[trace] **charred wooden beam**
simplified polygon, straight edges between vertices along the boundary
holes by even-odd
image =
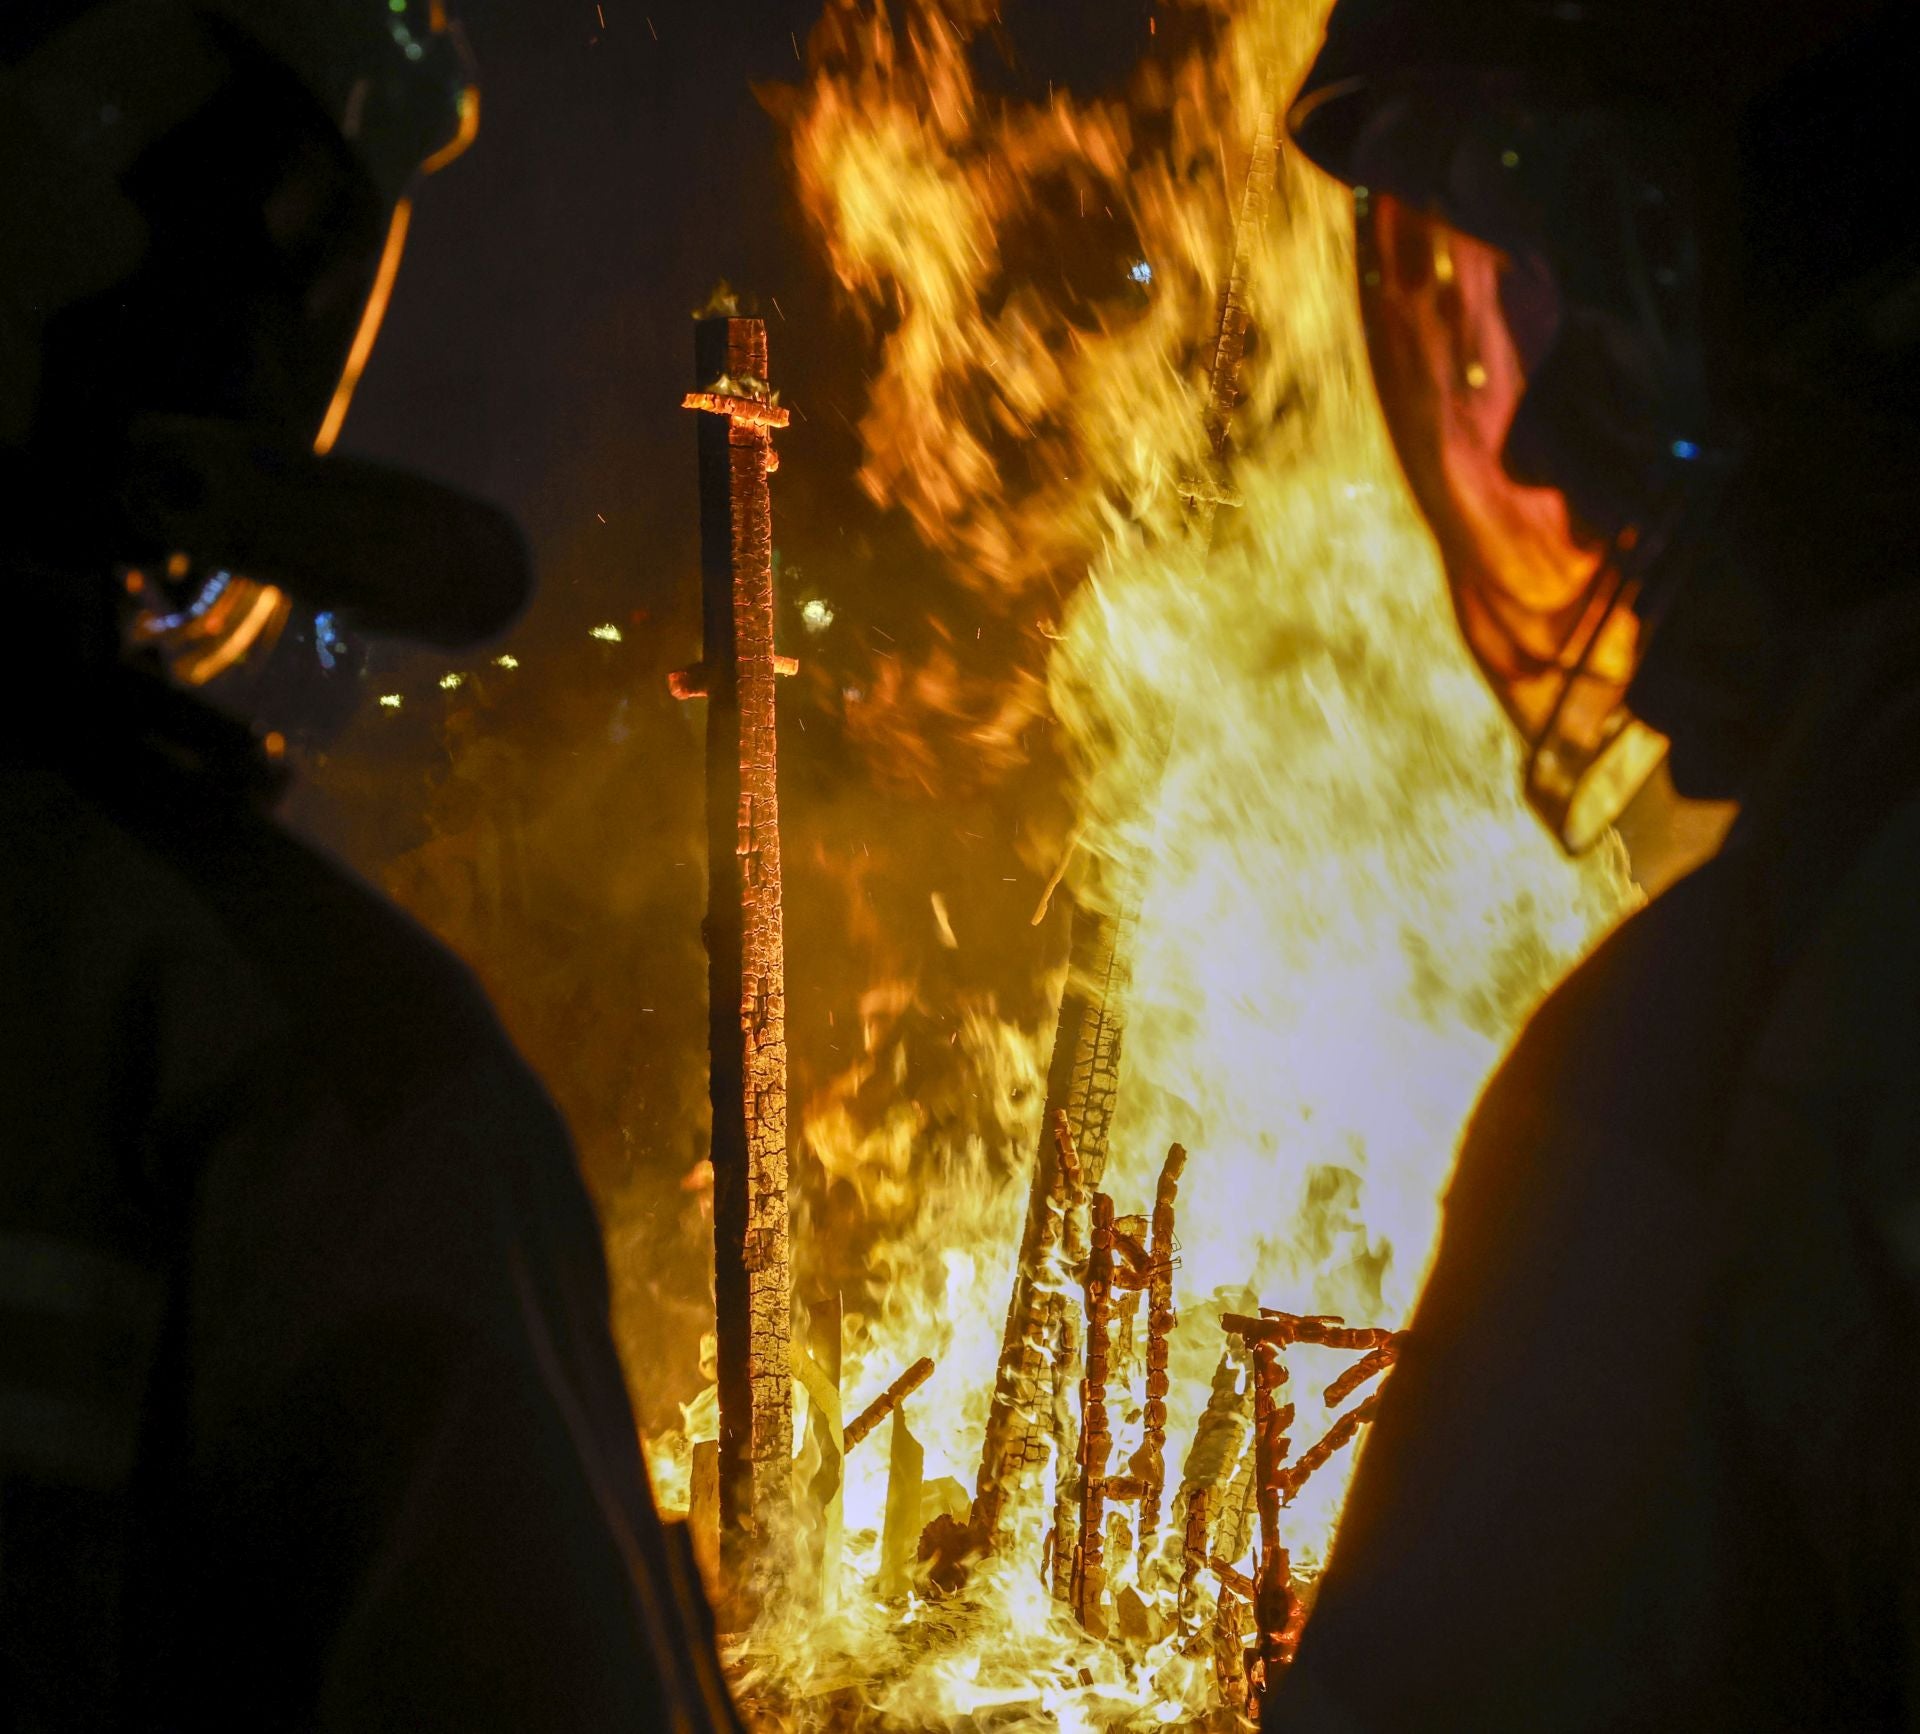
[[[848,1451],[861,1442],[909,1395],[925,1383],[935,1369],[933,1358],[923,1356],[912,1364],[846,1426],[843,1439],[843,1450]]]
[[[1293,1586],[1289,1551],[1281,1545],[1263,1553],[1253,1601],[1254,1622],[1258,1636],[1256,1666],[1249,1673],[1249,1715],[1257,1720],[1266,1697],[1278,1684],[1281,1676],[1293,1662],[1305,1622],[1305,1606]]]
[[[1206,1486],[1186,1492],[1182,1517],[1181,1566],[1178,1607],[1183,1630],[1191,1637],[1196,1625],[1193,1615],[1200,1572],[1212,1558],[1210,1551],[1213,1488]]]
[[[1278,1486],[1281,1505],[1290,1504],[1306,1480],[1355,1437],[1360,1427],[1371,1421],[1376,1414],[1382,1393],[1376,1392],[1355,1408],[1339,1418],[1324,1436],[1281,1473]]]
[[[1062,1286],[1059,1260],[1072,1206],[1067,1166],[1078,1172],[1077,1148],[1066,1107],[1049,1109],[1043,1159],[1035,1164],[1035,1189],[1031,1194],[983,1445],[981,1468],[966,1532],[931,1538],[940,1551],[987,1552],[995,1541],[1007,1498],[1026,1472],[1044,1462],[1053,1432],[1051,1397],[1051,1371],[1060,1316],[1056,1306]]]
[[[1388,1342],[1373,1349],[1338,1376],[1325,1390],[1323,1400],[1328,1408],[1335,1408],[1369,1379],[1391,1367],[1397,1359],[1405,1333],[1396,1333]]]
[[[1215,1551],[1219,1556],[1234,1559],[1244,1558],[1254,1541],[1257,1526],[1258,1504],[1257,1450],[1251,1437],[1241,1455],[1221,1500],[1214,1536]]]
[[[1296,1343],[1356,1350],[1373,1350],[1393,1344],[1401,1334],[1375,1327],[1350,1327],[1338,1318],[1263,1311],[1259,1317],[1231,1314],[1222,1316],[1221,1328],[1254,1344],[1286,1345]]]
[[[1246,1703],[1248,1698],[1245,1637],[1251,1610],[1251,1596],[1244,1599],[1224,1584],[1212,1630],[1214,1669],[1223,1697],[1229,1705]]]

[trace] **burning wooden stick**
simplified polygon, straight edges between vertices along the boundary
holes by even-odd
[[[1197,1623],[1192,1617],[1200,1570],[1210,1561],[1212,1486],[1202,1486],[1186,1492],[1182,1537],[1182,1557],[1178,1606],[1183,1628],[1190,1639]]]
[[[1245,1633],[1252,1598],[1242,1599],[1231,1586],[1223,1582],[1212,1633],[1212,1642],[1215,1673],[1223,1696],[1228,1704],[1245,1703],[1248,1697]]]
[[[786,428],[790,421],[790,412],[766,399],[753,396],[708,391],[688,392],[682,399],[682,408],[696,409],[728,417],[730,421],[743,426],[766,428]]]
[[[1253,1607],[1258,1639],[1257,1665],[1249,1679],[1249,1716],[1258,1721],[1266,1694],[1277,1686],[1280,1677],[1293,1662],[1305,1623],[1305,1605],[1294,1590],[1288,1548],[1277,1546],[1262,1555],[1260,1574],[1255,1586]]]
[[[1350,1327],[1336,1317],[1299,1315],[1263,1309],[1259,1318],[1229,1313],[1221,1318],[1222,1329],[1255,1344],[1287,1345],[1294,1342],[1354,1350],[1374,1350],[1396,1344],[1405,1334],[1374,1327]]]
[[[1337,1377],[1326,1389],[1323,1399],[1329,1409],[1335,1408],[1359,1387],[1377,1374],[1391,1367],[1397,1359],[1405,1333],[1396,1333],[1388,1342],[1372,1350]]]
[[[1105,1193],[1095,1192],[1091,1200],[1090,1247],[1086,1280],[1086,1372],[1082,1382],[1081,1501],[1072,1580],[1073,1602],[1082,1627],[1096,1636],[1104,1634],[1106,1468],[1111,1448],[1106,1402],[1109,1351],[1108,1336],[1113,1260],[1114,1201]]]
[[[1355,1408],[1339,1418],[1324,1436],[1281,1474],[1278,1485],[1281,1505],[1290,1504],[1306,1480],[1356,1435],[1360,1427],[1374,1419],[1382,1393],[1376,1392]]]
[[[1252,1611],[1252,1580],[1238,1574],[1249,1587],[1245,1597],[1236,1594],[1234,1582],[1223,1579],[1210,1622],[1196,1619],[1197,1608],[1186,1617],[1194,1629],[1187,1643],[1188,1653],[1198,1653],[1206,1634],[1210,1634],[1216,1674],[1228,1703],[1246,1703],[1248,1692],[1245,1638]],[[1216,1486],[1207,1501],[1217,1507],[1212,1562],[1237,1560],[1246,1554],[1256,1514],[1258,1479],[1256,1473],[1257,1452],[1250,1442],[1225,1487]],[[1258,1374],[1250,1369],[1248,1397],[1250,1401]]]
[[[1169,1390],[1168,1341],[1177,1318],[1172,1297],[1175,1208],[1179,1181],[1188,1156],[1184,1148],[1176,1142],[1170,1147],[1160,1175],[1152,1217],[1149,1255],[1148,1326],[1144,1436],[1129,1465],[1143,1484],[1138,1521],[1138,1551],[1143,1569],[1150,1555],[1159,1524],[1165,1477],[1166,1399]]]
[[[842,1445],[843,1452],[848,1451],[865,1439],[878,1425],[890,1415],[897,1405],[927,1380],[935,1369],[933,1358],[922,1356],[911,1365],[845,1427]]]

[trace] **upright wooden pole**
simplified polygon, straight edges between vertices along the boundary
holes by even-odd
[[[709,1023],[715,1235],[721,1558],[732,1616],[743,1616],[787,1575],[792,1537],[792,1290],[789,1241],[783,938],[778,820],[775,678],[784,660],[775,656],[769,471],[777,467],[770,432],[788,420],[767,386],[766,328],[758,318],[714,317],[696,322],[696,389],[684,404],[700,411],[699,460],[704,657],[700,668],[672,677],[676,695],[707,698]]]

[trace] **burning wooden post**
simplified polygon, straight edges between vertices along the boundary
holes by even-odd
[[[964,1527],[948,1525],[929,1531],[923,1548],[943,1562],[943,1571],[958,1570],[963,1555],[988,1551],[996,1534],[1007,1497],[1023,1472],[1044,1461],[1051,1432],[1052,1403],[1047,1403],[1047,1427],[1041,1427],[1043,1382],[1055,1357],[1054,1340],[1059,1326],[1060,1252],[1084,1176],[1066,1109],[1049,1109],[1046,1158],[1037,1165],[1036,1177],[1045,1176],[1045,1190],[1031,1196],[983,1446],[982,1466],[968,1523]]]
[[[1265,1343],[1281,1346],[1298,1343],[1367,1352],[1370,1357],[1373,1352],[1403,1343],[1405,1334],[1378,1327],[1354,1327],[1335,1317],[1291,1314],[1263,1308],[1258,1317],[1234,1314],[1222,1315],[1221,1329],[1254,1344]]]
[[[1082,904],[1074,913],[1068,983],[1063,991],[1048,1079],[1044,1127],[1029,1193],[1029,1203],[985,1437],[972,1515],[971,1545],[980,1552],[992,1549],[1009,1492],[1046,1461],[1050,1439],[1050,1347],[1058,1317],[1054,1305],[1058,1285],[1051,1267],[1062,1231],[1059,1186],[1062,1131],[1076,1150],[1081,1186],[1097,1187],[1104,1171],[1107,1137],[1118,1089],[1127,953],[1119,923]]]
[[[1259,1563],[1254,1582],[1253,1604],[1258,1641],[1258,1664],[1252,1676],[1249,1713],[1258,1718],[1261,1698],[1292,1658],[1302,1619],[1301,1606],[1292,1586],[1290,1554],[1279,1539],[1279,1515],[1284,1471],[1294,1407],[1278,1398],[1290,1377],[1276,1341],[1260,1341],[1254,1348],[1255,1451],[1260,1540]]]
[[[1106,1468],[1112,1444],[1106,1408],[1109,1346],[1108,1331],[1113,1269],[1114,1201],[1107,1195],[1096,1191],[1091,1198],[1090,1246],[1086,1280],[1086,1370],[1082,1385],[1082,1420],[1080,1453],[1081,1499],[1072,1583],[1074,1606],[1082,1627],[1096,1636],[1104,1634]]]
[[[1178,1185],[1188,1154],[1177,1142],[1169,1148],[1157,1187],[1149,1245],[1148,1334],[1146,1357],[1146,1397],[1143,1438],[1129,1465],[1142,1482],[1137,1531],[1138,1556],[1144,1572],[1158,1528],[1165,1478],[1166,1399],[1170,1386],[1168,1370],[1169,1338],[1177,1318],[1172,1295],[1174,1217]]]
[[[1074,1374],[1080,1363],[1079,1314],[1063,1292],[1054,1293],[1050,1302],[1055,1322],[1051,1412],[1056,1480],[1051,1581],[1055,1599],[1070,1601],[1073,1594],[1073,1573],[1077,1549],[1081,1479],[1079,1471],[1079,1435],[1072,1409]],[[1057,1160],[1055,1194],[1061,1222],[1061,1262],[1066,1275],[1083,1278],[1087,1259],[1087,1206],[1077,1150],[1064,1113],[1054,1122]]]
[[[793,665],[775,654],[769,473],[777,466],[770,432],[788,421],[769,390],[765,326],[756,318],[714,317],[696,323],[696,390],[683,403],[702,412],[699,440],[704,655],[701,667],[671,677],[676,696],[707,698],[709,1032],[714,1197],[722,1567],[737,1616],[785,1576],[792,1523],[792,1292],[789,1254],[783,939],[778,821],[775,676]]]

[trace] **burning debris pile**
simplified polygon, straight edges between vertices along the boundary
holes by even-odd
[[[708,662],[674,690],[708,695],[719,1396],[661,1444],[720,1572],[736,1682],[755,1718],[791,1729],[1236,1727],[1293,1656],[1354,1455],[1424,1271],[1455,1140],[1482,1082],[1529,1008],[1632,897],[1617,856],[1568,864],[1525,812],[1504,727],[1456,644],[1437,573],[1374,421],[1351,302],[1351,228],[1339,198],[1280,144],[1278,117],[1319,30],[1314,0],[1216,0],[1159,15],[1154,49],[1124,102],[988,100],[970,58],[991,4],[833,0],[811,43],[811,83],[787,105],[801,195],[842,286],[884,333],[862,433],[865,485],[1030,645],[1076,772],[1077,830],[1034,845],[1067,953],[1055,1028],[1041,1035],[976,1015],[955,1030],[998,1114],[954,1146],[912,1137],[891,1229],[865,1251],[875,1278],[860,1298],[814,1284],[805,1236],[786,1237],[786,1107],[772,1087],[781,1006],[771,612],[760,629],[773,402],[755,321],[717,318],[689,406],[710,412]],[[825,1168],[861,1184],[865,1151],[839,1116],[801,1114],[799,1133]],[[1039,228],[1071,270],[1031,267],[1019,236]]]
[[[1265,1309],[1257,1317],[1226,1314],[1218,1321],[1229,1342],[1182,1477],[1172,1533],[1162,1536],[1170,1336],[1178,1319],[1173,1300],[1177,1191],[1188,1153],[1176,1143],[1165,1158],[1151,1216],[1117,1216],[1112,1196],[1089,1187],[1063,1113],[1053,1123],[1055,1162],[1030,1281],[1015,1284],[1047,1295],[1047,1423],[1054,1473],[1051,1526],[1044,1537],[1039,1573],[1089,1639],[1110,1641],[1139,1660],[1177,1661],[1190,1697],[1196,1665],[1213,1669],[1221,1725],[1233,1727],[1240,1712],[1257,1721],[1263,1695],[1293,1657],[1306,1616],[1280,1515],[1374,1415],[1379,1390],[1344,1412],[1299,1456],[1291,1456],[1288,1348],[1299,1343],[1360,1354],[1322,1393],[1330,1411],[1393,1366],[1403,1334]],[[925,1452],[907,1429],[901,1404],[935,1369],[923,1356],[847,1425],[836,1443],[840,1461],[890,1415],[895,1421],[879,1589],[964,1604],[970,1571],[998,1549],[997,1520],[1024,1490],[1018,1467],[989,1447],[999,1477],[983,1478],[968,1516],[939,1515],[915,1538]],[[862,1726],[865,1696],[814,1692],[794,1701],[770,1680],[756,1707],[776,1724],[811,1725],[809,1696],[829,1726]],[[1109,1396],[1130,1370],[1143,1393],[1140,1442],[1119,1474],[1113,1473]],[[795,1376],[827,1406],[837,1405],[838,1392],[821,1390],[817,1364],[796,1355]],[[1024,1342],[1002,1360],[999,1387],[1004,1392],[1033,1343]],[[1231,1563],[1253,1546],[1251,1573]],[[1145,1297],[1144,1346],[1135,1331]],[[765,1527],[748,1540],[774,1541]],[[1116,1574],[1109,1553],[1128,1563]]]

